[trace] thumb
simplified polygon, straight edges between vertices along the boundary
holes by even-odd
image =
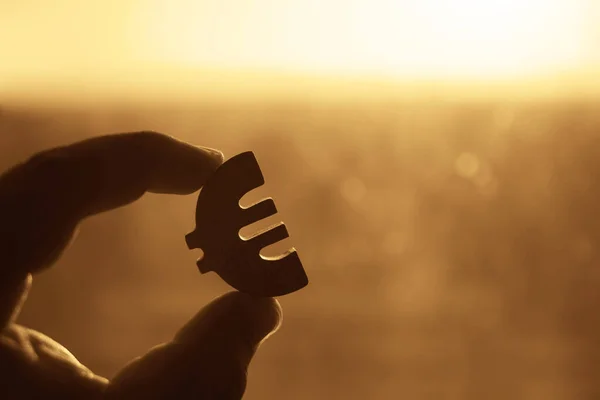
[[[206,306],[179,331],[171,342],[153,348],[144,356],[133,361],[120,372],[111,382],[107,391],[107,399],[129,399],[133,398],[156,399],[241,399],[246,387],[247,369],[257,349],[264,340],[279,328],[281,323],[282,313],[279,303],[273,298],[260,298],[238,292],[231,292],[216,299]]]

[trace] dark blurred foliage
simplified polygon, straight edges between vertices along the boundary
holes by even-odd
[[[281,299],[285,314],[284,328],[261,348],[251,371],[247,399],[600,399],[599,251],[600,229],[596,213],[600,198],[600,106],[589,103],[374,103],[197,104],[89,109],[33,109],[4,107],[0,113],[0,164],[4,169],[41,149],[105,133],[152,129],[195,143],[220,148],[229,156],[244,150],[255,150],[268,184],[254,194],[274,197],[293,237],[286,244],[297,246],[312,283],[306,289]],[[110,377],[124,362],[166,339],[207,300],[229,289],[215,276],[200,276],[193,263],[196,255],[186,249],[183,236],[193,228],[195,196],[177,197],[150,195],[136,204],[86,221],[77,240],[54,270],[39,275],[20,321],[61,341],[93,370]]]

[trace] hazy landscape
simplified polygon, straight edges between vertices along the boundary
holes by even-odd
[[[247,399],[462,399],[597,399],[600,395],[598,368],[600,364],[600,272],[598,268],[600,229],[596,214],[600,198],[600,103],[589,101],[516,102],[386,101],[359,102],[224,102],[37,108],[4,104],[0,109],[0,166],[3,170],[41,149],[107,133],[141,130],[160,131],[194,143],[220,148],[229,156],[245,150],[255,150],[268,184],[252,196],[273,196],[293,237],[284,243],[297,247],[311,281],[306,289],[281,299],[284,311],[284,327],[261,348],[250,371]],[[229,289],[214,275],[200,276],[193,261],[198,256],[186,248],[183,236],[194,228],[195,196],[175,197],[148,195],[140,203],[86,220],[77,241],[54,269],[38,276],[20,322],[45,332],[71,349],[80,360],[98,373],[111,377],[124,363],[169,337],[206,302]]]

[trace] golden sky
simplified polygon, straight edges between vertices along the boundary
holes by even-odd
[[[38,85],[105,86],[122,87],[140,85],[168,86],[177,78],[182,91],[197,69],[205,75],[198,82],[221,84],[235,71],[273,72],[306,75],[389,78],[401,81],[419,80],[470,81],[509,81],[533,77],[561,75],[575,80],[579,76],[596,79],[595,67],[600,66],[600,3],[596,0],[102,0],[0,0],[0,90]],[[270,83],[267,78],[255,82]]]

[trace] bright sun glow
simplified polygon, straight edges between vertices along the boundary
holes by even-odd
[[[148,37],[147,46],[140,55],[161,63],[191,66],[212,66],[266,68],[321,72],[382,74],[400,76],[493,78],[553,72],[578,66],[586,55],[582,2],[571,0],[343,0],[268,1],[238,2],[227,0],[216,2],[181,1],[167,2],[155,0],[155,4],[147,9],[152,12],[143,16]]]
[[[463,94],[465,87],[479,87],[482,95],[493,89],[507,94],[519,89],[527,96],[534,91],[550,95],[563,89],[576,93],[600,93],[600,0],[107,0],[92,2],[75,0],[31,0],[4,3],[0,1],[0,93],[40,92],[42,85],[48,93],[64,92],[69,88],[78,93],[145,93],[171,93],[236,94],[310,92],[309,86],[323,94],[390,92],[398,93],[391,85],[376,82],[401,82],[405,94],[409,85],[415,92],[426,92],[426,85],[439,94],[443,85],[459,88],[451,93]],[[363,91],[357,91],[357,81],[364,81]]]

